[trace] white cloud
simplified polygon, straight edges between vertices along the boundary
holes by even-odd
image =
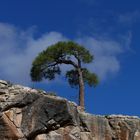
[[[11,81],[27,85],[30,84],[30,75],[29,77],[30,72],[31,64],[36,55],[43,50],[48,46],[62,40],[66,40],[68,39],[61,34],[62,33],[55,32],[51,32],[44,34],[40,37],[36,39],[32,36],[34,32],[32,28],[26,30],[22,30],[17,28],[14,26],[8,24],[0,23],[0,79],[10,80]],[[75,40],[80,43],[87,47],[90,51],[92,53],[95,55],[95,61],[87,66],[91,71],[95,71],[99,76],[102,79],[104,79],[110,75],[115,74],[120,70],[120,64],[119,60],[117,56],[123,52],[124,50],[121,44],[116,41],[109,39],[111,40],[100,40],[90,37],[84,37],[82,38],[75,39]],[[130,39],[126,39],[125,43],[129,45],[130,43]],[[63,67],[63,71],[64,69],[66,72],[67,67]]]
[[[0,78],[7,80],[9,80],[17,83],[28,84],[30,83],[30,78],[29,76],[31,64],[36,55],[43,50],[48,46],[61,40],[65,40],[67,39],[60,34],[61,33],[53,32],[47,33],[42,36],[38,39],[34,39],[34,38],[32,35],[32,30],[30,34],[29,31],[30,33],[30,29],[29,29],[25,31],[18,29],[15,27],[11,25],[0,23]]]

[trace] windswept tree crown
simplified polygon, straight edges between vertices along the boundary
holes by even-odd
[[[55,44],[50,46],[45,50],[40,53],[39,54],[33,62],[32,64],[31,75],[32,81],[40,81],[44,79],[48,79],[50,80],[54,79],[56,74],[60,75],[61,73],[60,65],[63,64],[68,64],[73,65],[74,69],[67,71],[66,76],[70,85],[73,87],[78,85],[79,81],[78,80],[78,68],[81,68],[83,72],[83,78],[86,83],[91,86],[94,85],[95,87],[98,82],[98,80],[96,74],[92,73],[89,72],[86,68],[82,68],[81,63],[88,63],[92,62],[93,58],[94,58],[93,55],[91,55],[89,51],[82,46],[78,44],[71,41],[67,41],[69,42],[59,42]]]

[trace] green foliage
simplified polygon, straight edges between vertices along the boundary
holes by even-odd
[[[68,64],[72,65],[76,68],[79,66],[74,62],[72,60],[72,56],[74,56],[76,60],[78,60],[81,62],[85,63],[89,63],[93,60],[93,56],[89,53],[90,52],[83,47],[84,46],[78,45],[78,44],[71,41],[67,42],[59,42],[55,44],[50,46],[45,50],[39,54],[33,62],[32,64],[31,73],[30,72],[32,80],[33,81],[40,81],[44,78],[50,80],[54,79],[56,74],[61,75],[60,64]]]
[[[83,70],[83,78],[85,83],[86,83],[90,86],[95,86],[93,87],[97,86],[97,85],[99,82],[99,80],[96,74],[94,73],[92,73],[85,68]]]
[[[66,72],[66,77],[68,80],[68,81],[72,88],[76,87],[75,88],[78,86],[79,82],[78,76],[79,78],[78,71],[76,70],[71,70]]]
[[[82,69],[83,78],[84,82],[88,84],[90,86],[94,86],[95,87],[99,82],[97,75],[94,73],[89,72],[89,71],[85,68]],[[79,74],[78,76],[78,72],[76,69],[74,70],[67,71],[66,75],[66,79],[67,78],[69,83],[71,86],[72,87],[77,87],[79,84],[79,79],[78,81]]]

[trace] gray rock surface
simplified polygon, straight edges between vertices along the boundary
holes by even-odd
[[[137,117],[124,116],[120,115],[102,116],[97,116],[86,113],[80,110],[77,105],[62,98],[55,96],[50,95],[43,91],[37,90],[22,86],[18,85],[14,85],[6,81],[0,80],[0,140],[140,140],[140,119]]]

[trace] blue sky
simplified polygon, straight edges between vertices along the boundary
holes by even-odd
[[[77,96],[78,90],[74,89],[71,89],[64,77],[57,77],[55,81],[50,82],[44,81],[41,83],[32,83],[30,80],[29,73],[32,61],[38,53],[50,45],[59,41],[68,40],[72,40],[84,45],[95,55],[95,61],[91,64],[87,66],[90,70],[96,72],[100,78],[100,84],[95,88],[90,88],[86,85],[86,111],[95,114],[121,114],[136,115],[140,116],[140,112],[139,108],[140,104],[139,100],[140,98],[140,73],[139,75],[140,67],[140,54],[139,56],[140,48],[140,43],[139,39],[140,35],[140,2],[137,0],[119,0],[115,1],[111,0],[59,0],[11,0],[0,0],[0,79],[8,80],[25,85],[32,86],[45,89],[47,91],[55,91],[59,95],[67,98],[70,100],[77,102],[78,94]],[[68,67],[62,66],[64,74]]]

